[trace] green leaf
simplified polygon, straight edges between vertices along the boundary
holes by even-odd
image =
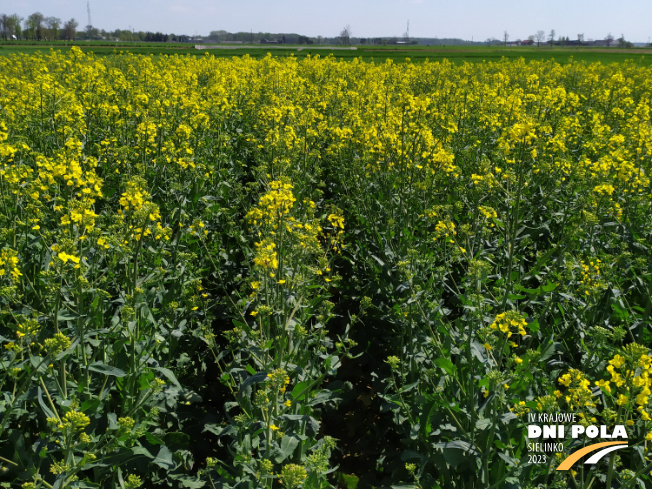
[[[518,284],[514,284],[514,289],[520,292],[524,292],[530,294],[539,294],[539,288],[535,289],[532,289],[524,287]]]
[[[122,370],[116,367],[111,366],[100,362],[94,362],[88,366],[88,370],[110,376],[123,377],[127,374]]]
[[[241,392],[251,385],[263,382],[267,379],[267,372],[259,372],[249,377],[244,381],[240,387],[239,391]]]
[[[420,419],[421,433],[422,437],[427,437],[430,432],[432,428],[430,420],[431,415],[435,408],[435,407],[439,405],[438,401],[434,400],[429,402],[427,406],[423,411]]]
[[[158,455],[153,461],[154,464],[164,469],[170,470],[174,468],[175,464],[173,460],[173,454],[164,444],[160,449]]]
[[[421,382],[422,381],[417,380],[417,381],[410,383],[402,387],[399,392],[401,393],[405,393],[410,391],[417,387],[418,387]]]
[[[306,430],[306,434],[312,436],[319,432],[320,427],[319,422],[312,417],[307,415],[293,415],[288,414],[279,416],[280,419],[290,421],[300,422],[305,423]]]
[[[162,367],[152,367],[152,370],[158,371],[160,373],[176,386],[177,388],[181,389],[182,387],[181,385],[172,371],[166,368]]]
[[[442,449],[443,454],[445,459],[452,467],[456,467],[466,461],[472,458],[479,457],[480,453],[468,442],[461,440],[453,440],[455,441],[432,444],[436,448]]]
[[[120,426],[117,421],[117,415],[114,413],[110,413],[107,415],[108,425],[109,423],[108,429],[112,430],[116,430],[120,428]]]
[[[97,409],[100,404],[100,400],[98,399],[91,399],[86,401],[82,404],[80,408],[81,412],[88,413],[94,413]]]
[[[509,294],[508,293],[508,298],[513,301],[516,300],[521,300],[526,298],[526,296],[525,295]]]
[[[539,331],[540,327],[538,320],[534,319],[531,323],[528,324],[528,328],[530,331],[535,333]]]
[[[46,373],[47,371],[46,363],[44,358],[43,357],[35,356],[31,356],[30,355],[29,360],[33,367],[40,373]]]
[[[181,447],[187,447],[190,442],[190,436],[185,433],[179,432],[170,432],[164,436],[165,444],[173,449]]]
[[[43,398],[43,392],[40,386],[38,386],[37,389],[37,395],[38,401],[41,407],[48,418],[57,418],[57,416],[48,406],[45,402]]]
[[[308,382],[303,381],[298,383],[297,383],[293,389],[291,394],[294,401],[299,401],[304,400],[308,392],[307,390]]]
[[[150,389],[151,383],[155,377],[154,373],[148,370],[148,371],[144,372],[139,378],[139,382],[140,390]]]
[[[131,449],[131,450],[134,455],[140,455],[144,456],[149,459],[154,459],[154,456],[145,448],[141,446],[136,446]]]
[[[436,365],[444,370],[447,374],[452,375],[456,372],[457,369],[450,359],[449,359],[441,357],[434,360],[435,365]]]
[[[279,450],[275,458],[277,463],[281,463],[285,460],[291,456],[295,449],[298,445],[300,441],[296,435],[285,435],[281,441]]]
[[[153,445],[164,445],[164,441],[151,433],[147,432],[145,435],[145,437],[148,442],[149,443]]]

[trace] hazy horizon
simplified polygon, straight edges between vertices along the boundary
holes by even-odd
[[[294,0],[245,0],[237,3],[220,0],[142,0],[138,2],[123,0],[90,0],[93,26],[105,30],[123,29],[204,36],[215,30],[255,32],[291,32],[309,36],[335,37],[348,24],[354,37],[381,37],[404,36],[408,21],[410,37],[453,38],[481,41],[491,38],[503,39],[506,30],[510,40],[525,39],[542,29],[547,35],[553,28],[557,38],[561,36],[577,39],[578,34],[583,34],[585,39],[603,39],[610,33],[617,39],[622,35],[630,42],[650,42],[652,28],[646,20],[652,17],[652,2],[640,0],[624,0],[619,3],[603,0],[564,2],[560,0],[532,0],[525,2],[466,0],[454,3],[437,2],[433,0],[360,0],[356,2],[340,0],[315,4]],[[82,29],[87,23],[87,0],[16,0],[0,9],[0,13],[17,14],[25,18],[36,11],[65,20],[75,17]]]

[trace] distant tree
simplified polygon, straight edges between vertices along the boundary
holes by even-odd
[[[3,40],[7,40],[12,38],[12,36],[16,36],[20,34],[20,24],[23,19],[14,14],[10,16],[6,14],[0,14],[0,36]]]
[[[43,33],[43,24],[45,17],[41,12],[35,12],[28,17],[25,22],[25,29],[26,37],[37,40],[41,40]]]
[[[540,43],[544,41],[545,41],[545,33],[543,30],[539,30],[535,35],[535,38],[537,42],[537,46],[540,46]]]
[[[78,23],[73,17],[71,19],[65,22],[63,28],[63,38],[66,40],[71,41],[75,40],[75,36],[78,25]]]
[[[116,29],[115,31],[109,33],[108,35],[109,37],[119,41],[130,41],[131,39],[132,34],[130,30],[124,29],[125,30],[120,29]]]
[[[625,34],[621,34],[621,37],[617,39],[617,46],[620,48],[632,48],[633,46],[633,44],[632,43],[625,40],[624,35]]]
[[[229,34],[227,31],[223,30],[217,30],[215,31],[211,31],[208,37],[209,39],[214,41],[217,42],[222,42],[231,39],[226,39]]]
[[[94,27],[91,25],[87,25],[85,28],[84,35],[87,40],[91,40],[100,38],[100,33],[99,29]]]
[[[614,36],[610,33],[606,36],[605,40],[607,47],[610,47],[614,40]]]
[[[9,16],[6,14],[1,14],[0,17],[0,35],[4,41],[8,39],[8,27],[7,27],[9,20]]]
[[[44,23],[46,28],[45,31],[45,37],[49,40],[56,40],[59,36],[59,31],[61,24],[61,19],[51,16],[44,19]]]
[[[14,35],[17,37],[22,37],[22,26],[23,18],[16,14],[12,14],[10,17],[10,35]]]
[[[510,37],[507,31],[505,29],[503,36],[505,46],[506,45],[508,44],[509,37]]]
[[[350,27],[351,26],[347,24],[342,30],[339,35],[340,43],[344,45],[350,45],[352,32]]]
[[[548,35],[548,39],[550,43],[551,47],[554,43],[555,37],[556,34],[554,29],[552,29]]]
[[[153,33],[149,31],[145,33],[144,41],[149,42],[167,42],[168,38],[168,36],[167,35],[160,32]]]
[[[579,46],[581,46],[584,41],[584,33],[583,35],[582,33],[577,35],[578,43]]]

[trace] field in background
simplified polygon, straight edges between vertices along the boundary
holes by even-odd
[[[341,50],[341,46],[334,46],[332,51],[323,48],[315,49],[307,45],[297,46],[285,46],[274,45],[273,49],[263,46],[240,48],[235,45],[227,45],[228,49],[215,49],[201,50],[195,49],[194,44],[168,43],[110,43],[98,41],[72,43],[61,41],[52,43],[16,42],[0,42],[0,56],[15,53],[29,54],[39,52],[46,53],[51,49],[60,50],[65,53],[74,45],[86,52],[92,52],[98,55],[107,55],[122,52],[131,52],[135,54],[155,54],[203,56],[207,52],[216,57],[250,56],[258,60],[270,53],[280,57],[293,56],[300,59],[309,55],[325,57],[331,54],[339,59],[361,58],[367,60],[382,61],[389,58],[402,63],[407,57],[414,61],[448,59],[456,63],[464,62],[497,61],[504,57],[510,59],[522,58],[528,61],[553,59],[562,63],[570,60],[609,63],[631,60],[640,65],[646,66],[652,63],[652,50],[639,48],[630,49],[602,48],[524,47],[448,46],[356,46],[356,51]]]

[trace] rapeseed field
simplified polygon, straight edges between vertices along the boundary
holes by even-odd
[[[522,60],[478,63],[338,61],[334,58],[235,58],[117,55],[97,57],[72,47],[71,52],[0,57],[0,484],[10,488],[169,487],[191,488],[470,487],[647,487],[651,485],[652,308],[651,69],[626,62],[611,64]],[[597,442],[621,442],[597,463],[562,465],[570,454]],[[570,424],[540,422],[562,412]],[[360,411],[373,414],[364,422],[352,421]],[[552,425],[545,438],[532,426]]]

